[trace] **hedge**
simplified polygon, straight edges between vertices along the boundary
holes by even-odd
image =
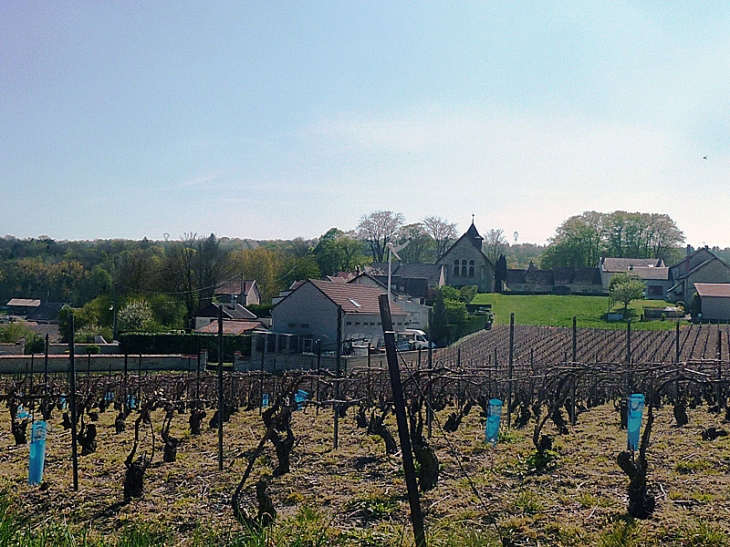
[[[137,333],[122,333],[120,337],[120,350],[132,354],[180,354],[197,355],[203,350],[208,350],[208,361],[213,362],[218,362],[218,336],[214,334],[193,334],[181,333],[177,334]],[[251,356],[251,335],[223,335],[223,361],[232,361],[236,351],[240,351],[243,356]]]

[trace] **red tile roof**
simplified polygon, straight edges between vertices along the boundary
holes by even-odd
[[[730,284],[724,283],[695,283],[695,288],[700,297],[715,297],[730,298]]]
[[[227,335],[239,335],[263,327],[262,323],[258,321],[246,321],[224,320],[223,323],[223,333]],[[218,334],[218,322],[214,321],[208,325],[194,331],[197,333],[206,334]]]
[[[345,313],[380,314],[379,300],[379,296],[386,292],[376,287],[351,284],[343,284],[317,280],[309,280],[309,282],[321,291],[328,298],[336,304],[340,306]],[[391,301],[391,311],[392,315],[406,315],[406,312],[399,307],[396,302]]]

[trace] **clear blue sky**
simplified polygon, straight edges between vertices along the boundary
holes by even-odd
[[[564,219],[588,210],[658,212],[672,216],[691,244],[730,247],[730,4],[726,2],[646,1],[424,2],[360,1],[252,2],[2,0],[0,14],[0,235],[68,239],[180,237],[186,233],[260,239],[315,238],[331,228],[354,229],[362,215],[382,208],[403,213],[408,223],[436,214],[466,230],[474,213],[478,229],[502,228],[510,241],[544,243]]]

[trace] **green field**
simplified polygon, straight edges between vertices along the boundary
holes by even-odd
[[[491,293],[480,293],[470,303],[480,305],[491,304],[495,319],[495,324],[509,324],[511,312],[515,314],[515,324],[526,325],[572,326],[572,318],[576,315],[578,327],[593,328],[625,328],[625,322],[608,322],[605,318],[609,305],[609,297],[593,296],[523,295],[514,295]],[[651,300],[633,301],[630,307],[632,311],[632,327],[645,330],[664,330],[674,328],[676,321],[672,320],[640,321],[644,308],[655,307],[663,307],[671,305],[665,301]]]

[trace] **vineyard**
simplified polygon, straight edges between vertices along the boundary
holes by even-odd
[[[394,396],[388,371],[373,366],[348,370],[347,374],[313,370],[277,373],[192,370],[164,373],[118,372],[78,374],[7,374],[0,376],[0,394],[7,409],[0,417],[0,492],[0,544],[111,545],[410,545],[414,543],[406,485],[409,478],[402,464],[394,415]],[[674,331],[605,331],[590,329],[497,326],[440,351],[414,369],[401,360],[401,375],[426,536],[429,545],[730,545],[730,476],[730,441],[723,426],[729,419],[726,379],[730,378],[729,330],[725,325],[694,325]],[[44,478],[40,485],[28,485],[30,424],[44,418],[48,424]],[[647,398],[640,447],[626,450],[627,395],[642,392]],[[504,401],[499,441],[494,447],[484,441],[489,399]]]

